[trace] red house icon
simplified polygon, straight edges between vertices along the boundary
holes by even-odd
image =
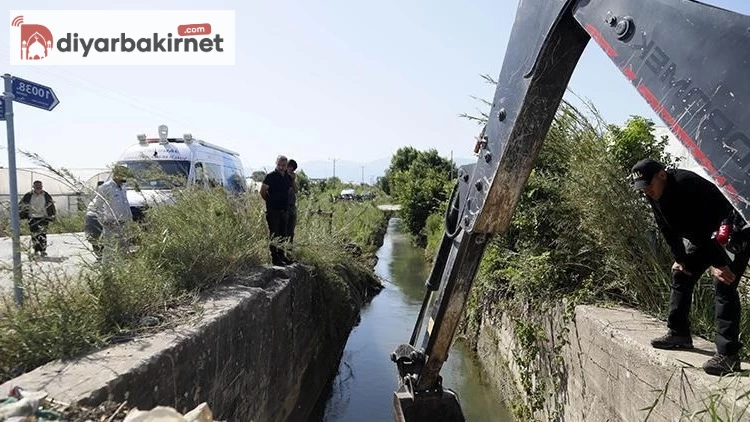
[[[48,28],[42,25],[34,24],[21,24],[21,60],[39,60],[48,56],[51,52],[53,41],[52,35]]]

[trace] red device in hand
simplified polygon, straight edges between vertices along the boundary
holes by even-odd
[[[722,245],[726,245],[729,241],[732,227],[730,222],[724,221],[721,225],[715,239],[719,242],[718,243]]]

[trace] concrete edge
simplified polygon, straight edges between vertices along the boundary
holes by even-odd
[[[750,390],[750,363],[743,360],[742,373],[720,377],[707,374],[702,368],[703,363],[716,353],[715,344],[701,337],[693,336],[694,350],[662,350],[653,348],[650,344],[650,340],[666,333],[666,322],[645,314],[635,309],[622,307],[600,307],[588,305],[578,305],[576,309],[576,324],[589,323],[601,330],[601,335],[608,338],[614,343],[619,342],[622,348],[630,349],[629,353],[649,363],[679,375],[678,381],[690,389],[695,399],[705,399],[720,393],[725,406],[745,408],[750,407],[750,400],[747,396],[734,401]],[[663,386],[669,382],[665,378]]]
[[[246,301],[259,300],[268,300],[288,282],[297,272],[306,271],[300,264],[289,267],[260,267],[246,276],[241,277],[233,284],[223,285],[204,293],[200,300],[203,306],[200,319],[194,319],[170,329],[138,338],[126,343],[113,345],[78,358],[69,360],[55,360],[8,381],[0,385],[0,391],[7,392],[16,385],[29,390],[43,390],[54,400],[68,404],[96,404],[108,399],[109,390],[130,374],[146,372],[153,363],[158,361],[164,356],[172,356],[180,346],[182,341],[196,335],[219,320],[227,309],[234,308]]]
[[[550,382],[550,376],[556,376],[562,383],[557,390],[546,390],[542,415],[549,419],[553,413],[563,411],[565,421],[581,421],[594,420],[623,421],[650,420],[711,420],[710,407],[724,420],[750,420],[750,399],[742,396],[750,391],[750,363],[743,363],[743,373],[738,376],[716,377],[705,373],[700,366],[716,352],[713,343],[694,336],[694,351],[666,351],[652,348],[649,340],[666,333],[666,323],[632,308],[580,305],[575,307],[575,317],[565,326],[562,317],[562,307],[541,317],[549,340],[537,355],[530,369],[534,385]],[[483,317],[477,344],[482,364],[494,380],[495,386],[506,395],[518,393],[527,400],[522,388],[521,371],[513,356],[520,351],[512,321],[506,312]],[[560,350],[562,362],[557,361],[551,352],[552,347],[560,347],[561,341],[565,344]]]

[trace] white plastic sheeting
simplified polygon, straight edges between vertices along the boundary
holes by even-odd
[[[59,195],[74,194],[84,190],[95,189],[97,180],[106,180],[109,176],[109,170],[105,168],[77,169],[69,169],[70,176],[62,177],[47,169],[41,168],[18,168],[16,173],[19,195],[31,190],[33,181],[38,180],[42,181],[45,190],[52,195]],[[10,177],[10,173],[8,168],[0,168],[0,195],[9,195]]]
[[[63,214],[76,212],[85,207],[99,180],[104,181],[108,179],[110,171],[105,168],[67,169],[68,176],[62,176],[44,168],[18,168],[16,172],[19,200],[24,193],[31,191],[33,181],[39,180],[43,183],[43,187],[54,199],[58,213]],[[0,202],[4,211],[8,209],[10,198],[10,173],[8,168],[0,168]]]

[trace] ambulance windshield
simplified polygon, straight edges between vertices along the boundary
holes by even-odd
[[[126,185],[128,189],[152,190],[162,190],[185,186],[188,177],[190,166],[190,162],[186,160],[140,160],[138,161],[123,161],[119,163],[127,167],[133,174],[129,177],[135,179],[126,181]]]

